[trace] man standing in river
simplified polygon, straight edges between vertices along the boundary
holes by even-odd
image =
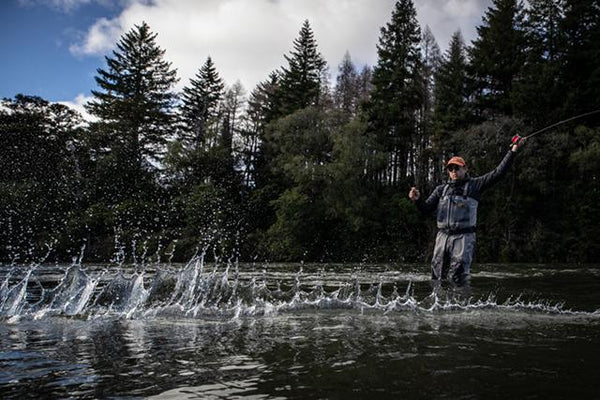
[[[506,173],[518,148],[524,144],[524,140],[516,136],[510,149],[496,168],[492,171],[478,177],[471,178],[468,174],[467,164],[463,158],[457,156],[450,159],[446,165],[449,177],[449,181],[445,184],[439,185],[426,200],[422,200],[418,188],[412,187],[409,193],[409,197],[416,205],[420,212],[427,213],[437,210],[437,224],[438,230],[431,264],[432,272],[432,280],[437,281],[450,279],[459,286],[465,285],[470,280],[470,268],[475,247],[476,233],[477,208],[482,192],[500,180]]]

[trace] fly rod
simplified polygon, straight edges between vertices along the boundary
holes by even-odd
[[[551,125],[545,127],[528,135],[523,137],[516,135],[512,138],[511,143],[514,144],[518,143],[519,141],[528,139],[541,133],[549,130],[565,123],[582,118],[595,114],[600,113],[600,109],[597,110],[581,114],[555,123]]]

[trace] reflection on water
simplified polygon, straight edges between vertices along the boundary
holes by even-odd
[[[472,299],[457,298],[450,287],[433,297],[426,273],[416,266],[324,267],[258,268],[250,266],[206,268],[200,263],[164,271],[110,273],[103,268],[39,268],[34,271],[3,271],[0,293],[0,398],[155,398],[160,399],[287,398],[595,398],[598,377],[597,364],[600,354],[597,269],[481,266],[482,272],[474,275]]]

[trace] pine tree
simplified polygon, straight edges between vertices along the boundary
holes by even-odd
[[[564,88],[567,97],[566,104],[570,115],[600,108],[600,0],[565,0],[565,16],[562,26],[566,36],[565,51],[562,71]]]
[[[418,115],[423,103],[422,57],[420,49],[421,36],[420,28],[416,19],[416,12],[412,0],[401,0],[396,3],[390,22],[382,28],[378,46],[378,63],[373,72],[373,89],[367,109],[371,131],[376,133],[382,146],[388,157],[388,164],[385,170],[378,173],[377,179],[382,183],[395,184],[407,177],[407,161],[412,150],[414,135],[416,134]]]
[[[190,79],[190,86],[184,87],[183,89],[181,113],[184,125],[183,132],[183,139],[194,148],[199,148],[206,144],[207,134],[212,130],[212,136],[216,136],[215,132],[218,128],[219,120],[219,106],[224,94],[224,84],[217,71],[211,57],[209,57],[196,75],[196,79]]]
[[[536,125],[542,124],[546,119],[548,115],[558,112],[565,102],[564,93],[560,86],[560,75],[562,47],[564,47],[564,34],[559,30],[564,17],[563,6],[563,0],[530,0],[525,12],[526,61],[523,70],[522,78],[516,83],[513,92],[513,96],[515,107],[515,114],[530,121]]]
[[[497,114],[512,115],[514,111],[511,96],[514,83],[518,80],[525,61],[525,41],[523,29],[523,7],[520,0],[493,0],[493,5],[487,10],[483,19],[484,23],[477,28],[478,36],[470,50],[470,73],[472,81],[472,88],[477,114],[482,117],[493,116]]]
[[[87,243],[89,251],[101,257],[108,257],[114,250],[106,243],[114,243],[113,235],[119,236],[119,241],[130,243],[138,243],[163,230],[166,225],[169,207],[165,187],[159,184],[168,142],[175,137],[174,108],[176,96],[172,89],[177,81],[176,72],[164,58],[165,51],[156,44],[156,35],[144,21],[121,37],[110,57],[106,56],[106,69],[98,69],[96,79],[99,89],[91,91],[95,99],[87,106],[88,111],[99,119],[90,126],[89,143],[92,161],[89,173],[94,183],[90,197],[95,201],[86,211],[87,224],[92,227],[95,233],[93,242]]]
[[[318,50],[316,41],[308,20],[305,20],[299,33],[299,37],[294,40],[294,50],[288,55],[284,56],[288,63],[287,67],[282,67],[281,86],[282,115],[287,115],[297,110],[313,105],[317,105],[321,101],[322,95],[322,86],[324,82],[323,78],[326,70],[326,62]]]
[[[435,152],[439,155],[441,160],[445,159],[446,154],[451,150],[448,146],[449,139],[453,133],[467,126],[469,118],[469,111],[467,102],[468,96],[466,85],[467,81],[467,63],[465,46],[461,32],[457,31],[453,34],[447,51],[442,62],[435,75],[435,123],[434,146]]]
[[[105,57],[108,69],[97,69],[98,74],[95,78],[100,90],[92,90],[94,99],[87,107],[89,112],[101,120],[91,126],[98,137],[99,145],[97,150],[101,158],[103,154],[111,159],[108,164],[124,178],[121,187],[114,188],[116,192],[134,190],[142,174],[156,170],[155,162],[161,158],[168,138],[173,134],[173,117],[172,110],[176,94],[170,91],[177,80],[176,71],[171,69],[171,64],[163,59],[165,51],[156,44],[156,34],[152,33],[148,25],[144,22],[122,36],[112,57]],[[108,187],[117,182],[107,182]]]

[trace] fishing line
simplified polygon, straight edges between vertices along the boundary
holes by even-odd
[[[558,126],[574,120],[598,113],[600,113],[600,109],[593,111],[582,114],[563,120],[556,123],[543,128],[537,131],[526,136],[522,137],[522,139],[527,139],[532,137],[538,134]]]

